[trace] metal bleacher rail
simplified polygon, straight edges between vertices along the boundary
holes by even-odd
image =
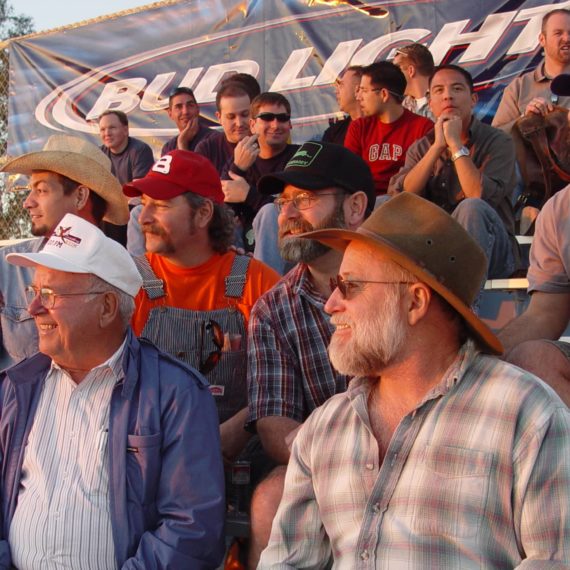
[[[528,286],[528,280],[525,278],[510,278],[506,279],[492,279],[487,281],[484,287],[485,290],[517,290],[526,289]],[[532,244],[533,236],[516,236],[518,243],[523,247],[528,247]]]

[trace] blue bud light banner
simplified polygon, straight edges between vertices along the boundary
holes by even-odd
[[[169,92],[179,85],[193,88],[205,123],[215,126],[215,99],[221,80],[235,72],[248,72],[257,78],[263,90],[278,91],[291,100],[294,143],[320,136],[338,110],[334,89],[335,80],[347,66],[394,58],[396,48],[412,41],[428,44],[436,63],[454,63],[465,67],[474,76],[479,100],[476,111],[482,120],[491,120],[505,86],[518,75],[539,65],[542,55],[538,38],[543,15],[551,9],[570,7],[570,2],[545,3],[538,1],[492,0],[461,2],[454,0],[394,0],[387,2],[344,0],[184,0],[155,4],[139,11],[14,41],[10,45],[10,78],[8,155],[13,156],[41,149],[47,138],[54,133],[83,135],[100,145],[96,120],[105,109],[120,109],[128,114],[131,135],[144,140],[154,148],[156,156],[165,140],[178,132],[166,113]]]

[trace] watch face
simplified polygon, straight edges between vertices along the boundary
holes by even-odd
[[[470,155],[469,151],[466,147],[462,147],[457,151],[453,154],[452,159],[453,162],[459,158],[464,156],[468,156]]]

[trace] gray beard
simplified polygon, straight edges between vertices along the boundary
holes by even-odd
[[[283,239],[280,235],[278,242],[281,257],[285,260],[294,263],[310,263],[320,257],[329,252],[331,248],[317,241],[308,239],[291,237]],[[322,229],[342,229],[346,227],[344,217],[343,204],[343,200],[340,200],[337,205],[335,211],[329,216],[314,226],[303,220],[298,220],[297,222],[286,224],[283,229],[294,228],[307,232]]]

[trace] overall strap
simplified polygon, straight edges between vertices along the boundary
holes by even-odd
[[[142,288],[144,289],[149,299],[153,300],[165,296],[164,285],[164,281],[156,276],[151,267],[145,255],[133,256],[132,258],[143,280]]]
[[[242,298],[247,276],[247,271],[252,257],[245,255],[236,255],[231,268],[230,274],[225,279],[225,296],[232,298]]]

